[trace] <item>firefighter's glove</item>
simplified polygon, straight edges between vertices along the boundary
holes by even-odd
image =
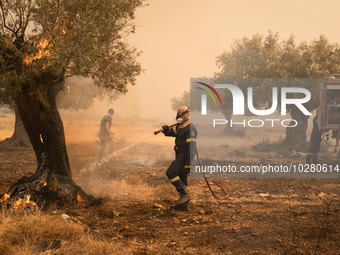
[[[169,126],[167,125],[163,125],[162,128],[162,132],[166,132],[169,131]]]

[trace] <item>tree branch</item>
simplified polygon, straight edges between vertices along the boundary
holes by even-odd
[[[70,74],[72,75],[68,75],[63,78],[67,79],[65,78],[70,78],[77,75],[74,74]]]
[[[24,34],[27,28],[28,24],[30,20],[31,10],[31,5],[32,1],[30,0],[28,0],[28,3],[26,7],[28,11],[27,10],[27,14],[26,21],[23,22],[25,23],[22,29],[22,34]]]
[[[2,15],[3,23],[3,28],[7,29],[8,30],[13,33],[16,37],[17,39],[18,37],[17,32],[9,27],[7,26],[6,21],[6,14],[3,6],[3,2],[1,0],[0,3],[0,7]]]

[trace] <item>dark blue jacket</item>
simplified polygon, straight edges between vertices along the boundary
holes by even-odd
[[[190,165],[195,155],[196,151],[196,145],[197,131],[195,127],[191,122],[190,124],[185,127],[181,129],[178,128],[178,125],[171,127],[168,131],[164,132],[163,133],[167,136],[171,136],[176,137],[175,142],[175,147],[174,147],[176,154],[176,160],[183,160],[187,166],[191,166]]]

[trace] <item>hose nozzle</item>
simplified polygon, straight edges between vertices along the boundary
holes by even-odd
[[[160,133],[161,131],[162,133],[162,129],[156,131],[154,131],[154,135],[156,135]]]
[[[164,132],[163,131],[162,127],[161,129],[154,131],[154,135],[156,135],[160,133],[160,132]],[[169,128],[173,127],[179,124],[180,122],[181,124],[181,120],[179,123],[177,119],[177,123],[170,125]]]

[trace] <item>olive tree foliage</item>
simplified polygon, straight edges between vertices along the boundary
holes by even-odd
[[[297,81],[281,82],[275,78],[327,78],[332,76],[333,74],[340,73],[340,47],[338,43],[330,43],[326,36],[321,36],[309,42],[303,42],[297,43],[293,35],[284,40],[280,40],[279,34],[269,31],[267,35],[262,35],[256,34],[250,37],[244,37],[235,41],[231,46],[230,50],[226,51],[217,57],[217,65],[219,70],[215,75],[215,83],[220,83],[228,79],[229,83],[234,78],[273,78],[258,85],[253,88],[254,107],[258,109],[271,107],[272,102],[272,87],[291,86],[304,86]],[[299,124],[297,128],[286,129],[286,137],[285,141],[292,144],[306,141],[307,118],[303,115],[294,107],[289,107],[287,109],[294,119],[298,120]],[[305,105],[310,112],[319,106],[319,101],[320,81],[316,81],[310,80],[308,88],[311,92],[313,98]],[[230,120],[232,113],[232,94],[224,90],[219,92],[223,102],[229,102],[226,107],[208,107],[213,111],[222,111],[226,118]],[[189,92],[184,92],[182,96],[177,98],[172,99],[172,108],[175,109],[180,105],[184,105],[190,102]],[[236,84],[245,94],[249,85],[248,81],[240,82]],[[193,100],[195,102],[201,100],[198,98]],[[213,103],[208,100],[208,106]],[[247,116],[252,113],[246,112]]]
[[[297,42],[293,35],[284,40],[280,39],[279,34],[269,31],[267,35],[262,35],[256,34],[249,37],[244,37],[235,41],[228,50],[219,55],[216,62],[219,71],[215,73],[215,83],[220,83],[227,79],[240,78],[327,78],[332,76],[333,74],[340,73],[340,47],[338,43],[330,43],[328,39],[323,35],[309,42]],[[254,107],[258,109],[271,107],[272,102],[272,86],[276,87],[287,86],[287,84],[276,81],[272,79],[272,82],[266,82],[253,88],[254,103]],[[306,141],[307,118],[298,111],[296,107],[289,107],[287,108],[293,119],[298,120],[299,124],[296,128],[286,129],[286,141],[292,144]],[[313,98],[305,105],[310,112],[319,106],[320,83],[311,81],[308,88],[311,92]],[[229,102],[228,107],[223,107],[222,111],[228,120],[231,118],[232,110],[232,97],[230,93],[225,90],[219,92],[223,102]],[[247,86],[247,82],[240,82],[244,84],[237,84],[246,95]],[[185,102],[179,102],[185,99],[187,95],[183,94],[182,99],[178,98],[172,101],[181,104]],[[290,86],[294,86],[298,87],[302,84],[289,82]],[[216,107],[208,107],[214,111],[221,111],[221,109]]]
[[[11,199],[15,199],[19,192],[32,194],[32,199],[39,201],[55,200],[73,203],[79,194],[84,199],[89,202],[93,199],[84,192],[73,181],[66,148],[63,125],[56,104],[56,98],[59,92],[64,89],[66,79],[75,76],[90,78],[99,86],[106,89],[108,93],[126,93],[129,85],[134,85],[137,77],[141,71],[140,65],[136,60],[139,52],[128,44],[126,38],[130,33],[134,32],[134,14],[137,8],[142,5],[142,0],[0,0],[0,93],[10,93],[29,137],[37,158],[37,169],[34,175],[28,178],[23,177],[7,192],[11,194]],[[40,188],[41,183],[47,184]]]
[[[329,77],[333,74],[340,71],[340,61],[339,63],[340,51],[339,44],[335,43],[330,43],[328,39],[322,35],[320,37],[309,42],[304,42],[297,43],[293,34],[285,40],[280,40],[279,34],[269,31],[266,36],[255,34],[251,38],[245,37],[234,42],[229,51],[226,51],[217,57],[217,65],[220,71],[215,74],[216,77],[233,78],[303,78],[320,78]]]
[[[318,38],[309,42],[303,42],[297,43],[293,35],[285,40],[280,40],[279,34],[269,31],[266,36],[255,34],[251,38],[245,37],[234,42],[229,50],[217,57],[217,65],[220,71],[215,74],[215,78],[327,78],[334,74],[340,72],[340,46],[336,43],[330,43],[326,37],[322,35]],[[256,93],[256,100],[258,100],[260,105],[271,104],[271,90],[268,86],[263,86],[260,93]],[[318,107],[319,103],[318,99],[319,88],[315,86],[311,91],[314,96],[309,104],[309,109],[312,110]]]
[[[188,91],[184,91],[181,97],[175,97],[170,99],[171,103],[171,109],[175,111],[177,111],[178,108],[182,106],[190,106],[190,93]]]
[[[279,34],[269,31],[266,36],[256,34],[250,37],[243,37],[242,39],[236,40],[229,50],[217,57],[217,65],[220,71],[215,74],[216,78],[233,78],[237,77],[242,78],[327,78],[336,73],[340,73],[340,47],[338,43],[330,43],[328,39],[323,35],[309,42],[303,42],[297,43],[293,35],[284,40],[280,40]],[[299,125],[295,128],[287,128],[285,141],[293,145],[294,144],[306,141],[306,131],[308,118],[301,114],[296,107],[287,107],[293,119],[298,120]],[[272,93],[271,88],[273,84],[264,84],[254,91],[257,106],[267,106],[272,104]],[[320,86],[316,84],[308,87],[312,94],[312,98],[305,106],[311,111],[315,109],[319,106],[319,96]],[[293,83],[289,86],[294,86],[299,87],[299,83]],[[274,83],[277,88],[281,85]],[[288,86],[284,84],[281,86]]]
[[[200,95],[196,93],[191,95],[189,91],[183,91],[182,95],[178,97],[174,97],[170,99],[171,105],[172,110],[177,111],[178,108],[182,106],[186,106],[190,107],[190,105],[192,109],[200,109],[201,99]],[[190,82],[190,87],[196,87],[201,85],[197,83],[197,79],[201,82],[210,84],[211,82],[211,78],[208,78],[204,77],[202,78],[196,79],[191,79]],[[209,109],[213,109],[217,111],[222,110],[219,106],[219,108],[213,108],[214,105],[213,102],[209,100],[208,102],[209,108]]]
[[[53,72],[57,78],[62,79],[76,75],[93,78],[97,85],[105,87],[110,91],[115,90],[123,93],[127,92],[127,84],[135,84],[135,78],[140,72],[140,66],[135,59],[138,54],[137,50],[126,44],[125,36],[134,31],[134,25],[130,22],[134,17],[134,10],[141,5],[141,0],[105,0],[101,1],[75,0],[64,1],[60,0],[3,0],[1,4],[0,18],[2,63],[1,74],[2,72],[1,87],[14,90],[20,88],[21,83],[29,81],[30,85],[34,88],[33,76],[45,71]],[[14,61],[6,68],[5,64],[10,63],[10,59]],[[25,58],[31,62],[25,66]]]

